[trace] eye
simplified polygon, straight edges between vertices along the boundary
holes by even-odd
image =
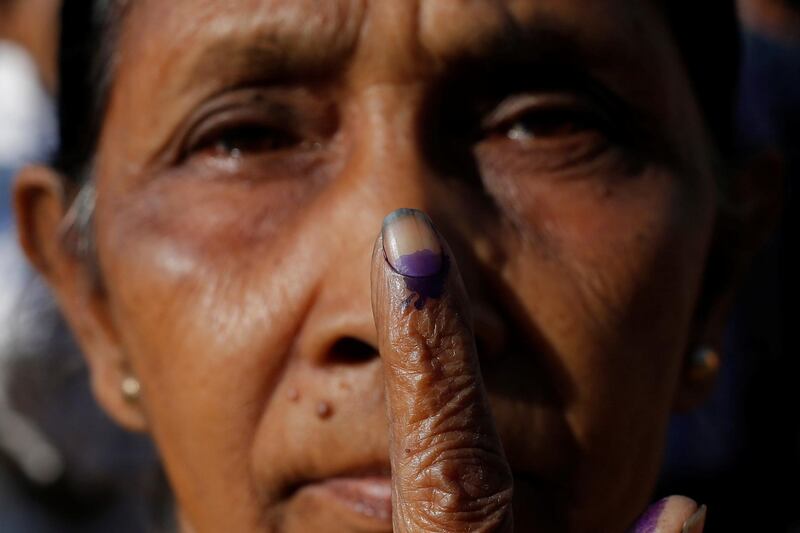
[[[549,110],[536,110],[527,113],[516,119],[505,128],[505,134],[509,139],[519,141],[570,136],[589,131],[596,131],[598,126],[589,115],[572,110],[562,109],[551,109]]]
[[[513,141],[524,142],[564,140],[587,134],[608,133],[609,126],[599,112],[592,110],[589,106],[577,99],[558,97],[525,96],[512,99],[503,102],[484,120],[483,127],[486,136],[492,138],[503,137]]]
[[[297,136],[288,131],[258,123],[249,123],[229,124],[221,123],[202,132],[189,144],[186,155],[205,154],[220,158],[239,158],[251,154],[256,154],[277,151],[298,145],[301,141]]]

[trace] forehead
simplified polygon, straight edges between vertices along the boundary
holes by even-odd
[[[574,49],[599,57],[615,57],[614,53],[639,44],[661,24],[657,2],[645,0],[262,0],[136,0],[127,19],[124,43],[129,46],[128,59],[147,55],[172,73],[193,67],[190,73],[203,72],[203,66],[220,76],[217,64],[238,65],[261,58],[261,68],[332,68],[355,58],[373,60],[373,69],[384,63],[438,63],[466,55],[480,54],[493,43],[522,37],[557,36],[559,42],[572,41]]]
[[[504,55],[513,55],[507,64],[538,73],[535,66],[544,63],[566,66],[603,84],[650,122],[669,122],[676,114],[674,103],[688,95],[685,73],[658,0],[174,0],[135,0],[130,3],[122,25],[108,117],[127,123],[118,140],[131,151],[155,151],[179,122],[201,102],[231,87],[258,83],[296,83],[311,79],[334,79],[338,85],[356,89],[386,82],[415,81],[448,73],[450,64],[492,66]],[[129,128],[134,124],[143,129],[134,146]]]

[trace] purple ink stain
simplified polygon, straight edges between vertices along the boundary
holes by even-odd
[[[657,524],[666,504],[667,499],[662,499],[649,507],[646,511],[631,529],[629,533],[653,533],[656,529]]]
[[[426,277],[431,276],[439,272],[442,266],[442,254],[436,253],[428,249],[424,249],[413,253],[400,256],[396,262],[395,269],[401,274],[405,276],[420,277]]]
[[[416,257],[410,262],[403,263],[405,267],[414,266],[410,268],[397,269],[404,277],[406,288],[413,293],[406,301],[407,305],[413,302],[415,309],[421,310],[429,298],[437,299],[441,297],[449,268],[449,262],[446,256],[426,250],[403,256],[398,260],[398,267],[405,258]],[[428,274],[420,275],[412,275],[404,272],[428,272]]]

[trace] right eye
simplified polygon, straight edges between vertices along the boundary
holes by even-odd
[[[298,145],[301,141],[297,136],[287,130],[256,122],[248,123],[228,123],[222,122],[209,128],[205,128],[189,143],[185,153],[187,157],[200,154],[207,155],[217,158],[232,158],[236,159],[248,156],[277,151]]]

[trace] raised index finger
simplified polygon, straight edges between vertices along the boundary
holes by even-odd
[[[511,505],[513,479],[494,425],[477,358],[467,297],[452,255],[426,215],[419,211],[404,209],[388,215],[374,249],[372,271],[372,301],[384,371],[390,430],[390,448],[393,484],[393,521],[395,532],[513,531]]]

